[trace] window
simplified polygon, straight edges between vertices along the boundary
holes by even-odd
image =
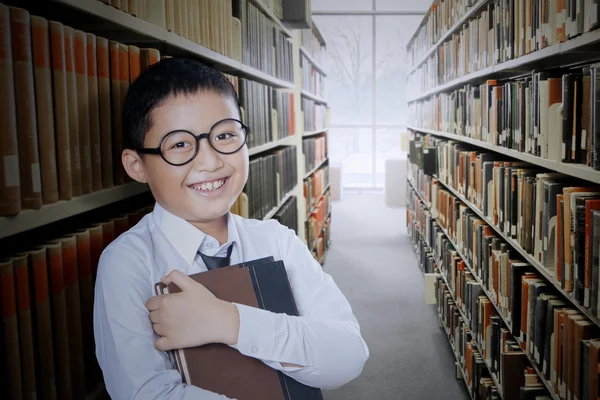
[[[405,56],[406,45],[422,20],[428,2],[415,2],[392,0],[358,1],[313,0],[313,19],[327,42],[327,57],[324,63],[328,74],[326,82],[328,105],[331,109],[331,123],[329,156],[333,163],[341,163],[343,170],[343,182],[346,189],[359,188],[382,189],[385,181],[385,159],[390,158],[405,158],[406,154],[401,151],[401,133],[405,131],[407,109],[405,95],[406,76],[410,69]]]

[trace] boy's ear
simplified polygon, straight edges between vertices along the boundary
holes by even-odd
[[[122,163],[126,172],[132,179],[141,183],[147,183],[143,162],[140,155],[136,151],[128,149],[124,149],[122,153]]]

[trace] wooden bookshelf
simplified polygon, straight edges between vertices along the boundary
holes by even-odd
[[[305,131],[302,136],[305,137],[309,137],[319,135],[329,130],[329,128],[323,128],[323,129],[312,131]]]
[[[493,300],[493,296],[471,266],[467,258],[463,253],[444,227],[438,221],[438,225],[465,265],[476,281],[481,287],[486,296],[507,328],[511,331],[511,337],[521,346],[521,339],[512,335],[512,325]],[[560,400],[559,396],[554,392],[551,384],[545,378],[527,351],[525,349],[524,353],[535,370],[541,381],[542,381],[554,400]],[[425,201],[412,181],[408,178],[408,183],[428,210],[433,213],[431,207]],[[467,202],[452,189],[453,194],[471,208],[471,204]],[[496,230],[498,229],[479,213],[477,214],[489,225]],[[496,385],[499,393],[501,393],[501,389],[494,377],[494,382]],[[438,220],[432,214],[432,220]],[[435,261],[438,265],[442,265],[438,260]],[[453,297],[454,299],[454,294],[450,291]],[[479,211],[472,208],[475,212]],[[450,188],[444,185],[448,190]],[[503,237],[506,240],[505,234]],[[486,360],[486,365],[489,367]],[[444,183],[438,180],[442,184]]]
[[[294,194],[295,196],[298,186],[297,184],[293,189],[288,192],[279,202],[279,204],[266,214],[263,220],[268,220],[272,218],[281,208]]]
[[[307,179],[326,163],[329,161],[329,158],[327,158],[324,160],[307,173],[305,174],[304,179]]]
[[[546,159],[500,146],[495,145],[482,141],[464,136],[411,126],[407,126],[407,128],[415,131],[449,139],[460,142],[465,143],[511,157],[525,162],[580,179],[596,183],[600,183],[600,172],[581,164],[572,164]]]
[[[293,135],[280,139],[258,146],[253,147],[248,149],[249,156],[254,156],[271,150],[276,148],[280,146],[293,145],[296,139],[296,135]]]
[[[316,61],[314,59],[312,56],[305,48],[301,47],[300,50],[301,54],[311,63],[315,70],[317,70],[323,77],[327,77],[327,75],[324,68]]]
[[[286,27],[278,17],[274,14],[272,10],[265,5],[261,0],[248,0],[252,4],[264,14],[279,27],[280,30],[289,38],[293,38],[293,31]]]
[[[327,101],[324,99],[320,97],[305,90],[302,90],[301,95],[309,99],[314,100],[315,102],[327,105]]]
[[[90,211],[109,204],[135,196],[149,191],[148,186],[136,182],[122,185],[107,189],[76,197],[67,201],[60,201],[52,204],[44,205],[40,210],[24,210],[13,217],[0,217],[0,239],[31,230],[36,228]]]

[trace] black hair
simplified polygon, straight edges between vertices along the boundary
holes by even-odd
[[[145,136],[152,126],[151,112],[162,104],[168,97],[180,95],[190,95],[205,91],[211,91],[233,100],[237,107],[241,117],[241,112],[238,99],[233,85],[223,74],[199,61],[187,58],[166,58],[154,64],[147,69],[131,84],[123,105],[123,121],[125,146],[130,149],[139,149],[144,147]]]

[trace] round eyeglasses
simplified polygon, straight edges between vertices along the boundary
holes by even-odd
[[[250,128],[237,119],[228,118],[217,122],[211,127],[210,132],[197,135],[185,130],[177,130],[170,132],[161,139],[158,147],[154,148],[141,148],[137,150],[139,153],[160,155],[165,162],[174,166],[179,166],[187,164],[194,159],[199,150],[199,143],[202,138],[207,138],[210,145],[217,152],[225,155],[234,153],[240,150],[246,143]]]

